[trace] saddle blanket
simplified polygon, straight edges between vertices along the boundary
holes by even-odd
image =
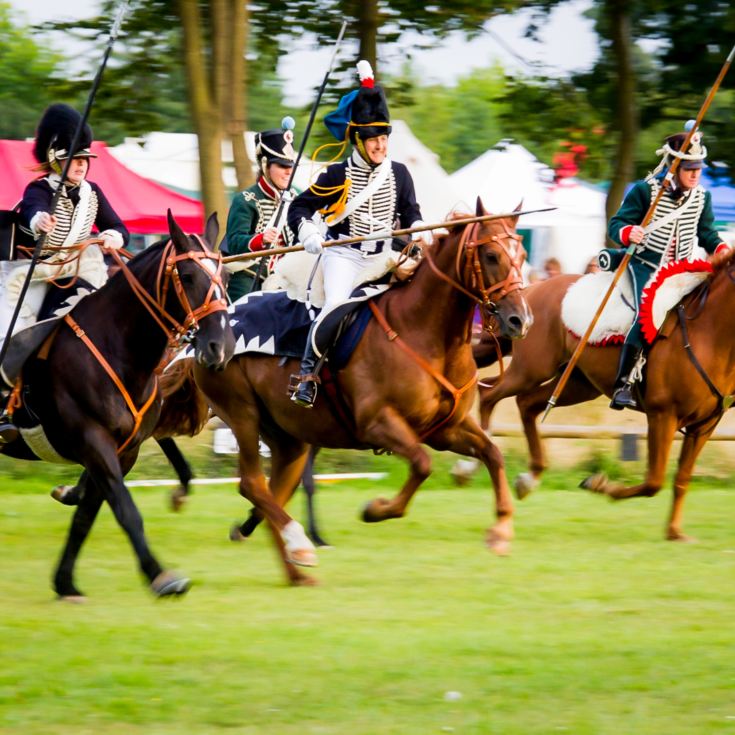
[[[339,343],[331,352],[333,368],[336,369],[335,362],[345,364],[350,355],[345,353],[346,345],[351,344],[350,354],[360,339],[354,330],[359,326],[360,335],[367,324],[368,318],[359,315],[364,311],[365,301],[388,289],[388,284],[364,284],[353,292],[350,299],[326,313],[301,301],[291,299],[286,291],[257,291],[244,296],[228,308],[230,323],[236,340],[235,355],[250,353],[299,358],[303,355],[312,321],[317,322],[314,338],[314,346],[319,356],[339,337]],[[188,345],[171,362],[194,357],[194,345]],[[349,323],[352,329],[339,326],[351,315],[355,316]]]
[[[674,261],[662,267],[654,273],[643,291],[639,313],[639,318],[646,341],[652,344],[669,310],[707,278],[712,272],[712,264],[703,260],[690,261]],[[562,300],[561,317],[566,328],[576,337],[583,335],[613,281],[614,271],[601,271],[583,276],[570,287]],[[589,345],[604,346],[610,344],[622,344],[633,323],[635,314],[633,294],[629,276],[626,272],[618,282],[589,339]]]

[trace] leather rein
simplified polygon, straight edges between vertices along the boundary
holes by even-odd
[[[519,235],[509,230],[503,221],[504,234],[494,235],[481,240],[477,238],[480,223],[475,223],[465,226],[458,247],[455,268],[458,281],[452,278],[439,269],[430,254],[431,246],[425,248],[425,256],[433,273],[491,313],[495,312],[495,304],[505,296],[523,287],[521,272],[522,260],[510,252],[503,239],[520,239]],[[457,388],[451,383],[426,360],[401,339],[371,299],[368,304],[374,317],[385,333],[389,341],[393,342],[398,346],[437,381],[452,397],[454,403],[448,415],[431,426],[418,437],[421,441],[449,422],[456,412],[461,398],[477,381],[476,373],[464,386]],[[492,242],[497,243],[508,257],[511,264],[508,274],[503,280],[490,286],[486,286],[479,258],[478,247]],[[487,317],[483,310],[483,328]],[[469,288],[478,290],[480,296],[472,292]],[[464,266],[461,270],[462,256],[464,256]],[[468,289],[460,281],[468,283]]]
[[[117,250],[110,250],[109,253],[120,267],[132,291],[167,336],[167,349],[161,362],[155,371],[154,385],[150,396],[138,410],[126,388],[107,360],[70,314],[65,315],[64,320],[89,350],[108,375],[120,392],[134,420],[134,427],[127,439],[116,451],[120,455],[136,435],[145,415],[158,395],[158,373],[168,361],[170,349],[180,349],[185,342],[192,342],[199,328],[198,321],[210,314],[228,309],[225,297],[214,299],[215,290],[218,286],[224,295],[222,276],[223,262],[221,253],[211,251],[198,235],[193,235],[201,247],[200,251],[177,254],[173,243],[170,239],[164,246],[155,283],[154,296],[145,289],[131,271]],[[181,280],[177,264],[183,261],[192,261],[209,276],[211,282],[203,303],[196,308],[192,307]],[[186,316],[181,323],[166,311],[165,304],[172,283],[179,302]],[[204,260],[215,261],[216,267],[214,274],[203,264]]]

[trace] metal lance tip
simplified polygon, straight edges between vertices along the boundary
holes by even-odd
[[[551,410],[551,409],[555,407],[556,403],[555,398],[551,397],[548,402],[543,416],[540,423],[544,423]]]

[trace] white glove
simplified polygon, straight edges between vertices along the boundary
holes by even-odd
[[[434,238],[431,230],[427,230],[420,232],[412,233],[412,240],[415,242],[420,241],[423,245],[430,246],[433,242]],[[419,227],[425,225],[424,221],[418,220],[411,225],[411,228]]]
[[[109,229],[99,233],[99,238],[103,241],[103,245],[111,249],[118,249],[123,247],[124,243],[123,237],[119,231],[113,229]]]
[[[47,233],[51,232],[54,228],[57,222],[56,217],[44,211],[38,211],[30,221],[30,229],[37,238],[42,232]]]
[[[324,239],[317,225],[310,221],[304,220],[300,225],[298,230],[299,240],[302,244],[306,252],[316,256],[321,253],[323,249],[322,245],[324,241]]]

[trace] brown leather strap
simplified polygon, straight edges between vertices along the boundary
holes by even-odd
[[[444,425],[452,418],[456,411],[460,400],[464,393],[472,387],[478,379],[476,374],[463,387],[457,388],[453,385],[442,375],[434,369],[432,365],[403,341],[397,333],[390,326],[385,317],[378,309],[372,300],[368,304],[376,320],[386,334],[388,340],[393,342],[397,345],[449,392],[453,399],[453,405],[449,414],[443,419],[431,427],[418,437],[421,441]]]
[[[77,336],[87,347],[103,368],[118,389],[126,403],[134,419],[134,427],[130,435],[118,449],[116,453],[121,454],[136,434],[145,415],[158,394],[158,381],[156,377],[151,395],[140,409],[137,409],[133,401],[121,380],[105,358],[71,315],[67,314],[64,319]]]

